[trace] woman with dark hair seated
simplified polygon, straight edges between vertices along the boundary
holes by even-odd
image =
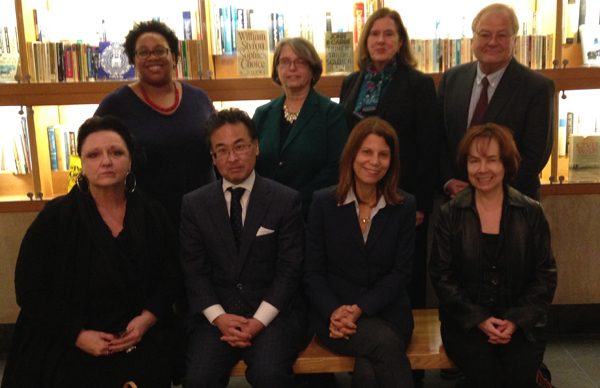
[[[414,246],[416,207],[414,197],[396,188],[400,172],[399,145],[395,130],[385,121],[375,117],[363,120],[354,128],[343,151],[340,163],[340,178],[338,186],[324,189],[315,193],[308,221],[305,270],[307,292],[313,304],[311,320],[317,335],[324,345],[339,354],[356,357],[352,387],[413,387],[411,367],[406,351],[411,339],[414,323],[406,288],[410,281]]]
[[[440,302],[441,335],[447,354],[464,373],[468,387],[521,387],[528,388],[537,387],[536,374],[542,362],[545,348],[544,328],[557,283],[556,265],[551,247],[549,226],[540,203],[529,198],[509,186],[518,169],[520,157],[511,133],[507,128],[492,123],[470,128],[458,147],[458,165],[468,174],[470,186],[443,206],[437,223],[429,267],[432,281]]]
[[[89,118],[78,130],[78,150],[83,168],[75,186],[67,195],[48,202],[28,230],[23,240],[17,261],[15,279],[17,302],[21,308],[3,378],[2,388],[21,387],[33,388],[46,387],[122,387],[127,381],[133,381],[140,387],[170,388],[172,379],[181,371],[185,341],[182,325],[173,313],[172,305],[182,278],[178,263],[176,235],[164,210],[159,204],[144,197],[136,187],[136,180],[131,170],[134,142],[131,134],[120,120],[109,116]]]

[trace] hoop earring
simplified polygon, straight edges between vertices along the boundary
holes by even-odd
[[[131,194],[134,192],[137,186],[137,183],[135,175],[130,171],[129,170],[123,182],[126,193]]]
[[[80,172],[77,176],[76,180],[76,184],[78,188],[82,193],[86,195],[89,194],[90,190],[89,181],[87,177],[81,173]]]

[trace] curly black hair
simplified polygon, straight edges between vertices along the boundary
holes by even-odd
[[[136,42],[142,34],[151,32],[160,34],[166,39],[169,46],[169,50],[175,55],[175,62],[176,64],[180,56],[179,45],[179,41],[174,31],[164,23],[154,20],[144,21],[135,24],[134,28],[130,30],[125,39],[123,46],[128,57],[130,64],[134,64]]]

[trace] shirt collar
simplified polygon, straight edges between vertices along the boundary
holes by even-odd
[[[480,85],[483,79],[483,78],[487,76],[489,83],[489,85],[493,88],[495,88],[502,77],[505,71],[507,66],[506,66],[494,73],[487,75],[483,73],[478,64],[477,68],[477,72],[476,81],[478,85]]]
[[[246,191],[251,192],[252,189],[254,184],[256,175],[254,170],[253,169],[251,173],[246,180],[241,183],[236,185],[231,182],[227,181],[224,177],[223,180],[223,192],[227,191],[228,188],[233,187],[237,188],[240,187],[245,189]]]
[[[353,188],[350,188],[346,197],[342,205],[338,204],[338,206],[350,204],[349,203],[355,202],[356,206],[358,206],[358,200],[355,195]],[[381,195],[377,203],[373,209],[374,210],[379,210],[385,207],[387,203],[383,195]]]

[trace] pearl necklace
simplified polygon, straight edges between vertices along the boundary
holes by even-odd
[[[297,119],[300,112],[300,110],[294,113],[290,112],[287,106],[287,105],[284,104],[283,108],[284,110],[284,118],[290,123],[294,123],[296,119]]]
[[[149,98],[142,86],[141,83],[139,85],[143,96],[146,102],[153,108],[161,112],[170,112],[174,110],[178,105],[179,101],[179,92],[175,83],[174,81],[173,84],[174,88],[175,86],[175,101],[174,103],[171,107],[165,108],[160,107]]]

